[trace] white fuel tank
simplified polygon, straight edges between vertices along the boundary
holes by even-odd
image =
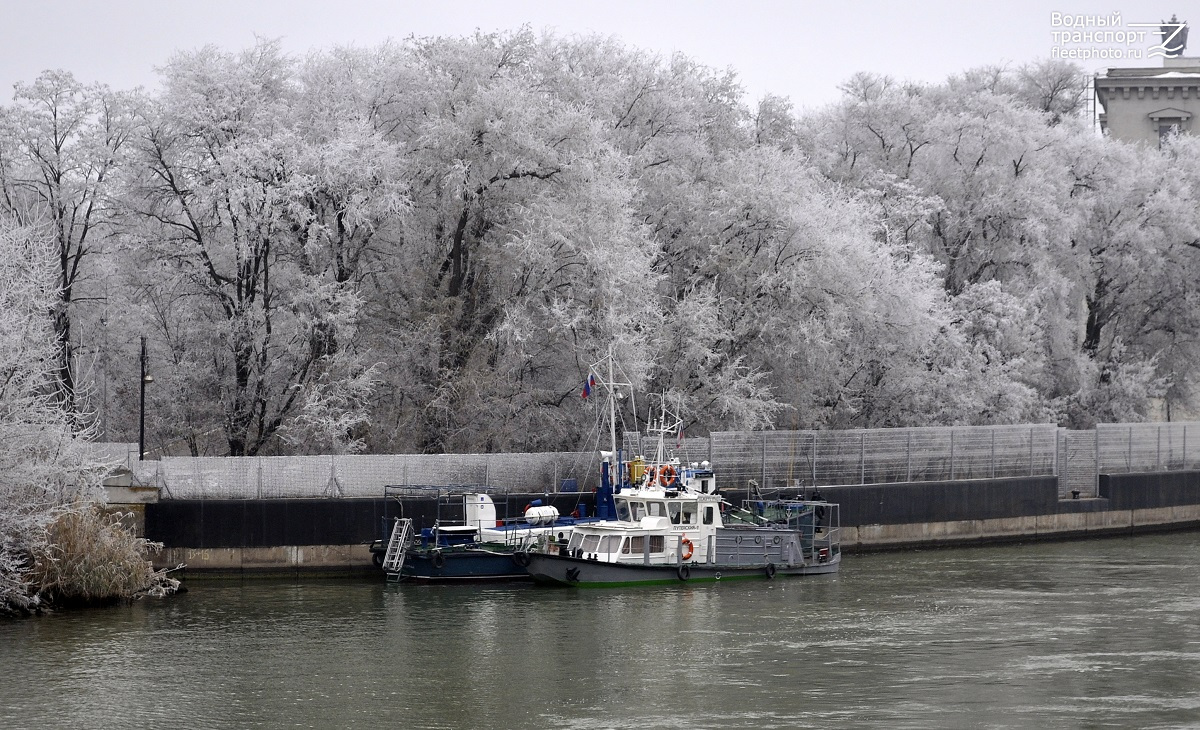
[[[556,507],[552,506],[538,506],[530,507],[524,514],[524,518],[527,523],[531,525],[547,525],[551,524],[559,517],[559,513]]]

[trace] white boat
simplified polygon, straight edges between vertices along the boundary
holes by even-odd
[[[667,437],[677,432],[682,422],[668,413],[664,399],[659,419],[648,430],[658,436],[655,457],[624,462],[616,448],[603,453],[602,484],[612,481],[614,518],[575,526],[567,543],[543,541],[530,550],[518,552],[515,557],[537,582],[583,587],[672,583],[835,573],[841,565],[839,506],[819,499],[787,498],[749,501],[736,508],[719,495],[715,475],[708,462],[684,464],[667,452]]]

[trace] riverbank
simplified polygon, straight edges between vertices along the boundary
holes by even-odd
[[[1132,534],[1200,527],[1200,471],[1099,475],[1098,497],[1060,499],[1057,478],[1039,477],[821,487],[821,496],[841,505],[843,550],[851,553],[924,547],[1071,539],[1079,537]],[[395,516],[412,517],[417,527],[432,525],[438,513],[435,499],[410,499],[403,504],[380,498],[197,500],[165,500],[139,503],[146,538],[165,544],[155,563],[159,568],[186,564],[186,574],[221,573],[287,577],[305,574],[339,576],[376,574],[368,547],[373,540],[383,537]],[[532,499],[546,499],[567,514],[577,508],[591,510],[590,493],[509,494],[500,505],[500,516],[515,514]],[[727,498],[735,502],[747,497],[744,491],[726,490]]]

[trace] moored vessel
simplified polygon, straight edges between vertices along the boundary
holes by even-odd
[[[812,495],[750,500],[735,508],[718,493],[716,475],[708,462],[685,464],[668,452],[668,438],[681,431],[683,421],[669,412],[664,396],[657,419],[651,419],[648,431],[657,437],[654,457],[624,460],[616,446],[615,425],[612,431],[613,450],[601,453],[601,489],[612,495],[611,518],[576,526],[567,541],[540,541],[515,555],[536,582],[581,587],[659,584],[837,573],[841,563],[839,506]],[[611,358],[607,382],[594,365],[588,383],[608,385],[613,404]],[[610,420],[615,424],[615,405],[610,405]]]

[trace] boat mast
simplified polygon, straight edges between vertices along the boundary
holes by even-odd
[[[608,354],[608,377],[609,403],[610,417],[609,421],[610,429],[610,438],[612,453],[615,459],[617,454],[616,435],[616,393],[612,346],[610,342]],[[615,464],[619,471],[620,464]]]
[[[589,368],[589,374],[597,383],[607,388],[608,392],[608,407],[610,446],[614,480],[621,478],[623,461],[620,457],[621,452],[618,445],[616,424],[617,418],[617,401],[620,396],[618,387],[628,388],[631,407],[633,411],[636,427],[636,404],[634,400],[633,385],[628,382],[617,383],[616,378],[616,367],[612,343],[609,344],[607,357],[592,364]],[[607,368],[602,367],[607,359]]]

